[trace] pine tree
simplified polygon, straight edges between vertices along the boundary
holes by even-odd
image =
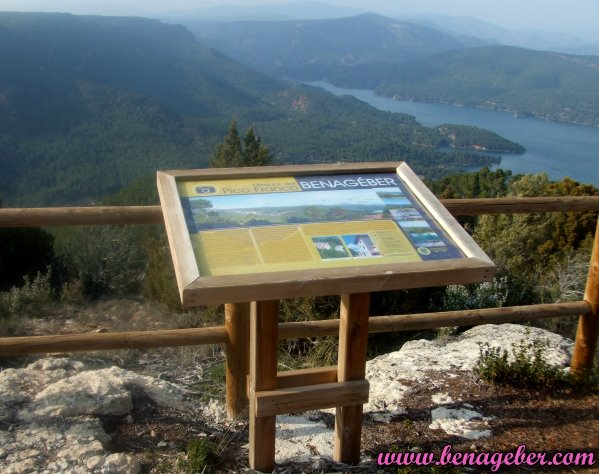
[[[243,166],[244,157],[243,156],[241,140],[240,139],[237,128],[237,122],[235,118],[233,118],[230,124],[227,136],[226,136],[221,144],[217,145],[213,158],[211,162],[212,167],[218,168],[227,167],[238,167]]]
[[[244,141],[245,148],[244,151],[244,166],[265,166],[271,163],[272,159],[272,156],[268,147],[261,144],[261,139],[255,133],[252,127],[250,127],[247,132]]]
[[[272,160],[272,156],[268,147],[262,144],[260,138],[255,133],[252,127],[249,128],[242,144],[237,128],[237,122],[235,118],[231,122],[228,133],[221,144],[217,146],[212,160],[211,165],[218,168],[223,167],[262,166],[270,164]]]

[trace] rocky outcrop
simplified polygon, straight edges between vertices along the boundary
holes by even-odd
[[[460,335],[442,340],[416,340],[405,343],[400,350],[380,356],[368,362],[366,376],[370,383],[370,401],[365,407],[365,411],[385,417],[402,413],[402,401],[411,391],[411,382],[427,383],[442,376],[457,376],[462,371],[471,371],[479,360],[481,344],[508,350],[509,356],[512,345],[526,344],[535,340],[544,341],[548,346],[543,355],[548,363],[560,366],[567,364],[570,358],[572,343],[558,335],[539,328],[529,327],[513,324],[483,325],[472,328]]]
[[[0,372],[0,473],[140,473],[140,464],[135,457],[126,453],[111,453],[108,448],[110,439],[100,420],[102,416],[129,417],[136,397],[141,393],[157,405],[181,411],[195,410],[214,423],[218,423],[224,411],[222,403],[213,400],[205,405],[193,404],[186,400],[184,390],[175,384],[115,367],[93,368],[81,362],[62,358],[49,358],[39,360],[21,369],[8,369]],[[377,357],[367,363],[366,375],[370,383],[370,402],[364,406],[364,413],[373,420],[383,422],[404,414],[406,401],[423,384],[431,388],[430,429],[471,440],[492,436],[488,414],[464,401],[452,399],[444,389],[444,381],[473,370],[480,353],[480,344],[509,349],[511,345],[541,339],[548,344],[544,356],[549,363],[564,366],[569,360],[571,343],[559,336],[539,329],[510,324],[475,327],[458,336],[436,341],[419,340],[406,343],[400,350]],[[322,422],[331,414],[313,413],[310,418],[302,416],[282,416],[277,418],[276,462],[298,461],[312,463],[315,471],[320,472],[319,462],[333,455],[333,437],[330,423]]]
[[[377,422],[385,422],[406,413],[405,404],[413,392],[423,385],[434,387],[438,391],[431,398],[432,405],[430,429],[443,430],[448,434],[471,440],[493,436],[488,426],[491,417],[477,411],[472,405],[453,399],[443,392],[443,379],[457,377],[466,372],[471,372],[480,356],[480,345],[485,344],[510,351],[512,344],[529,343],[538,339],[548,345],[542,355],[548,363],[559,366],[565,366],[570,358],[572,342],[558,335],[541,329],[513,324],[476,326],[460,335],[438,340],[414,340],[403,345],[401,349],[375,358],[367,362],[366,376],[370,384],[369,404],[364,405],[364,414]],[[333,448],[332,430],[320,421],[303,417],[277,417],[277,461],[291,460],[303,462],[316,460],[315,455],[332,458]],[[293,425],[299,428],[295,436],[292,429]],[[306,445],[311,447],[312,455],[306,451]],[[335,410],[325,410],[330,414]]]
[[[141,467],[135,457],[121,453],[111,453],[105,448],[111,437],[104,431],[98,415],[126,416],[132,409],[132,391],[142,391],[157,404],[177,409],[190,408],[181,389],[170,383],[118,368],[88,369],[84,363],[67,359],[41,359],[22,369],[8,369],[0,372],[0,419],[8,429],[0,429],[0,471],[4,473],[27,473],[31,472],[52,473],[138,473]]]

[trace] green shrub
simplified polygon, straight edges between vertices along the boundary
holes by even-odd
[[[197,438],[189,441],[187,448],[188,467],[189,473],[205,473],[210,472],[213,465],[217,458],[216,449],[215,445],[206,439]]]
[[[285,366],[296,368],[320,366],[336,363],[337,345],[337,338],[329,337],[287,339],[280,342],[280,362]],[[333,319],[339,318],[339,297],[335,296],[313,297],[281,300],[279,313],[281,322],[297,322]]]
[[[544,357],[544,353],[548,347],[548,342],[536,339],[530,342],[523,341],[511,345],[511,357],[506,349],[501,349],[497,347],[492,347],[487,343],[480,345],[480,356],[474,371],[484,380],[494,383],[509,385],[521,388],[550,391],[578,390],[594,390],[599,386],[596,372],[585,379],[577,378],[561,367],[548,364]]]
[[[440,308],[443,311],[455,311],[472,309],[501,307],[505,304],[510,289],[506,277],[492,279],[492,281],[474,285],[449,285],[445,290],[442,296],[442,304]],[[460,331],[460,326],[439,328],[436,336],[441,337],[453,335]],[[461,331],[468,329],[468,327],[462,327]]]
[[[208,379],[215,384],[224,384],[226,381],[226,370],[225,363],[226,362],[222,361],[211,366],[208,370]]]
[[[157,239],[149,239],[145,244],[146,262],[145,274],[143,284],[143,293],[148,297],[163,304],[168,308],[174,311],[181,311],[182,307],[176,281],[173,264],[168,245],[165,235]]]
[[[442,309],[445,311],[451,311],[469,309],[487,308],[502,307],[506,302],[509,290],[506,277],[501,278],[496,278],[492,281],[470,286],[456,285],[449,285],[446,290],[443,296],[443,304]]]
[[[71,280],[77,281],[81,291],[85,297],[92,299],[111,292],[138,292],[144,269],[145,261],[141,246],[137,240],[135,231],[126,226],[91,226],[57,230],[56,251],[58,257],[62,262]]]
[[[22,287],[12,287],[9,292],[0,293],[0,314],[3,318],[36,313],[42,311],[45,305],[52,301],[53,297],[53,293],[50,282],[50,269],[44,274],[38,272],[36,276],[32,279],[27,276],[24,277],[24,283]]]
[[[24,283],[22,287],[13,287],[7,292],[0,293],[0,335],[6,336],[13,335],[20,333],[21,322],[23,317],[34,315],[39,316],[43,315],[47,305],[53,301],[54,297],[54,293],[50,284],[51,274],[49,269],[45,274],[39,273],[32,279],[27,276],[24,277]]]

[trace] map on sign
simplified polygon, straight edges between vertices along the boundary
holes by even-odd
[[[177,185],[183,211],[200,274],[213,276],[385,264],[464,258],[463,254],[418,201],[395,173],[367,173],[312,176],[247,178],[179,181]]]

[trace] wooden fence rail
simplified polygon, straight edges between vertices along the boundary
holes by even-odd
[[[18,209],[0,208],[0,227],[64,226],[77,225],[110,225],[133,224],[163,224],[162,212],[160,206],[101,206],[93,207],[22,208]],[[499,198],[461,199],[445,199],[440,201],[454,216],[493,214],[547,212],[566,212],[599,211],[599,196],[561,196],[557,197]]]
[[[507,214],[544,212],[599,211],[599,196],[558,196],[554,197],[503,198],[454,199],[442,199],[441,201],[446,208],[455,216],[493,214]]]
[[[160,206],[100,206],[98,207],[67,207],[45,208],[0,208],[0,227],[32,227],[43,226],[102,225],[139,224],[164,224]]]
[[[225,326],[155,331],[146,331],[39,336],[0,338],[0,356],[23,355],[38,353],[54,353],[166,347],[227,343],[228,339]],[[515,321],[527,321],[557,317],[586,315],[591,313],[591,305],[585,301],[574,302],[482,309],[402,315],[378,316],[370,316],[368,329],[369,333],[393,332],[430,329],[455,326],[493,324]],[[315,321],[279,323],[279,339],[311,338],[338,335],[340,319]]]

